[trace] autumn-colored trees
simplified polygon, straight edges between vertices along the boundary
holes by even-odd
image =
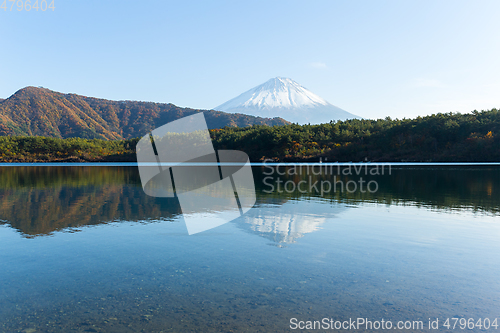
[[[469,114],[450,113],[434,115],[412,119],[395,119],[361,120],[357,119],[332,122],[319,125],[301,125],[293,124],[281,126],[256,125],[247,127],[227,127],[210,131],[215,149],[233,149],[245,151],[253,161],[272,159],[280,161],[340,161],[500,161],[500,112],[496,109],[480,112],[476,111]],[[134,161],[137,139],[123,140],[108,140],[73,138],[63,139],[40,137],[0,136],[0,161],[41,161],[64,160],[101,161]]]
[[[308,160],[353,161],[500,161],[500,113],[496,108],[489,111],[475,111],[469,114],[451,113],[439,114],[411,119],[394,119],[389,118],[374,120],[365,119],[361,120],[357,119],[333,122],[319,125],[289,125],[277,127],[255,126],[244,128],[226,128],[221,131],[212,131],[214,143],[218,149],[239,149],[248,153],[253,161],[268,158],[283,160]]]

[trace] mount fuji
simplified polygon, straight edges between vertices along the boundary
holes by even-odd
[[[356,118],[361,119],[361,117],[352,114],[333,105],[291,79],[287,78],[277,77],[253,88],[230,100],[213,109],[230,113],[240,113],[269,118],[280,117],[285,119],[294,123],[305,124],[309,123],[313,124],[326,123],[332,121]]]

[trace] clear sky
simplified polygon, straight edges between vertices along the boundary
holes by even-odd
[[[45,87],[57,91],[116,100],[139,100],[171,103],[186,107],[210,109],[273,77],[280,76],[291,78],[336,106],[365,118],[406,117],[436,113],[500,108],[500,1],[423,0],[383,1],[372,0],[326,1],[202,1],[54,0],[55,11],[20,11],[7,0],[7,10],[0,10],[0,98],[6,98],[19,89],[28,85]]]

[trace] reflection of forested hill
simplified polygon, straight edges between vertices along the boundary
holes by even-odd
[[[177,199],[149,197],[142,192],[137,167],[0,167],[0,222],[7,223],[29,237],[65,229],[110,222],[118,220],[135,221],[157,219],[172,219],[181,214]],[[320,193],[301,193],[297,191],[290,193],[267,193],[261,168],[253,168],[257,193],[257,205],[235,223],[244,230],[265,237],[278,244],[291,242],[319,228],[327,220],[334,217],[346,207],[338,203],[358,204],[364,202],[374,202],[386,204],[407,204],[442,209],[466,209],[500,215],[500,168],[448,168],[393,169],[391,175],[366,177],[365,181],[376,180],[380,189],[375,193],[324,193],[319,207],[313,197],[320,197]],[[290,181],[297,183],[302,180],[310,181],[307,174],[292,176],[280,176],[282,181]],[[311,175],[311,181],[332,180],[332,175]],[[355,176],[340,176],[344,182],[360,178]]]
[[[431,207],[441,209],[459,209],[466,208],[478,211],[500,214],[500,167],[411,167],[397,169],[393,168],[390,175],[376,176],[336,175],[338,169],[334,168],[334,174],[324,175],[307,175],[304,170],[303,175],[279,175],[280,181],[292,181],[296,184],[304,180],[308,182],[323,181],[333,182],[335,175],[336,179],[346,183],[350,180],[359,181],[361,176],[367,182],[373,180],[378,183],[378,191],[374,193],[362,193],[358,191],[351,193],[336,191],[323,194],[323,198],[337,202],[355,203],[367,201],[388,204],[406,203]],[[264,177],[274,177],[273,180],[267,179],[266,183],[275,183],[278,175],[266,176],[261,173],[270,171],[261,166],[260,172],[254,172],[255,181],[261,195],[267,198],[302,198],[310,196],[320,197],[320,193],[315,192],[307,193],[301,193],[297,190],[290,193],[285,192],[281,193],[264,193],[271,188],[264,184]]]
[[[12,189],[35,188],[39,188],[44,189],[48,187],[65,186],[73,187],[111,185],[122,185],[127,184],[140,186],[141,183],[137,167],[83,167],[67,165],[67,166],[4,166],[0,167],[0,190]]]
[[[177,203],[174,199],[166,199],[160,200],[143,195],[142,187],[121,185],[104,185],[96,187],[71,187],[61,186],[44,189],[26,189],[6,190],[0,192],[0,218],[7,221],[13,227],[30,236],[50,233],[54,231],[121,220],[134,221],[146,219],[171,219],[181,213]]]
[[[43,234],[48,234],[54,231],[121,220],[134,221],[152,219],[171,219],[181,213],[176,199],[160,199],[149,197],[143,193],[136,167],[1,167],[0,172],[0,219],[7,221],[10,225],[28,236]]]

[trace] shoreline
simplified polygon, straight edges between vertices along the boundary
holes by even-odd
[[[250,166],[264,166],[281,167],[304,166],[336,166],[345,167],[362,165],[363,166],[373,166],[386,165],[406,167],[428,167],[451,166],[458,166],[462,167],[473,166],[489,166],[500,167],[500,162],[321,162],[250,162]],[[19,166],[132,166],[136,167],[140,165],[143,166],[156,166],[158,163],[116,162],[110,162],[106,161],[98,162],[87,161],[83,162],[74,162],[48,161],[46,162],[0,162],[0,167]],[[179,165],[175,163],[160,163],[160,165],[164,166]],[[198,164],[187,164],[186,167],[195,166]],[[225,163],[228,165],[234,165],[234,163]],[[202,166],[210,166],[209,164]],[[224,165],[224,163],[219,164]]]

